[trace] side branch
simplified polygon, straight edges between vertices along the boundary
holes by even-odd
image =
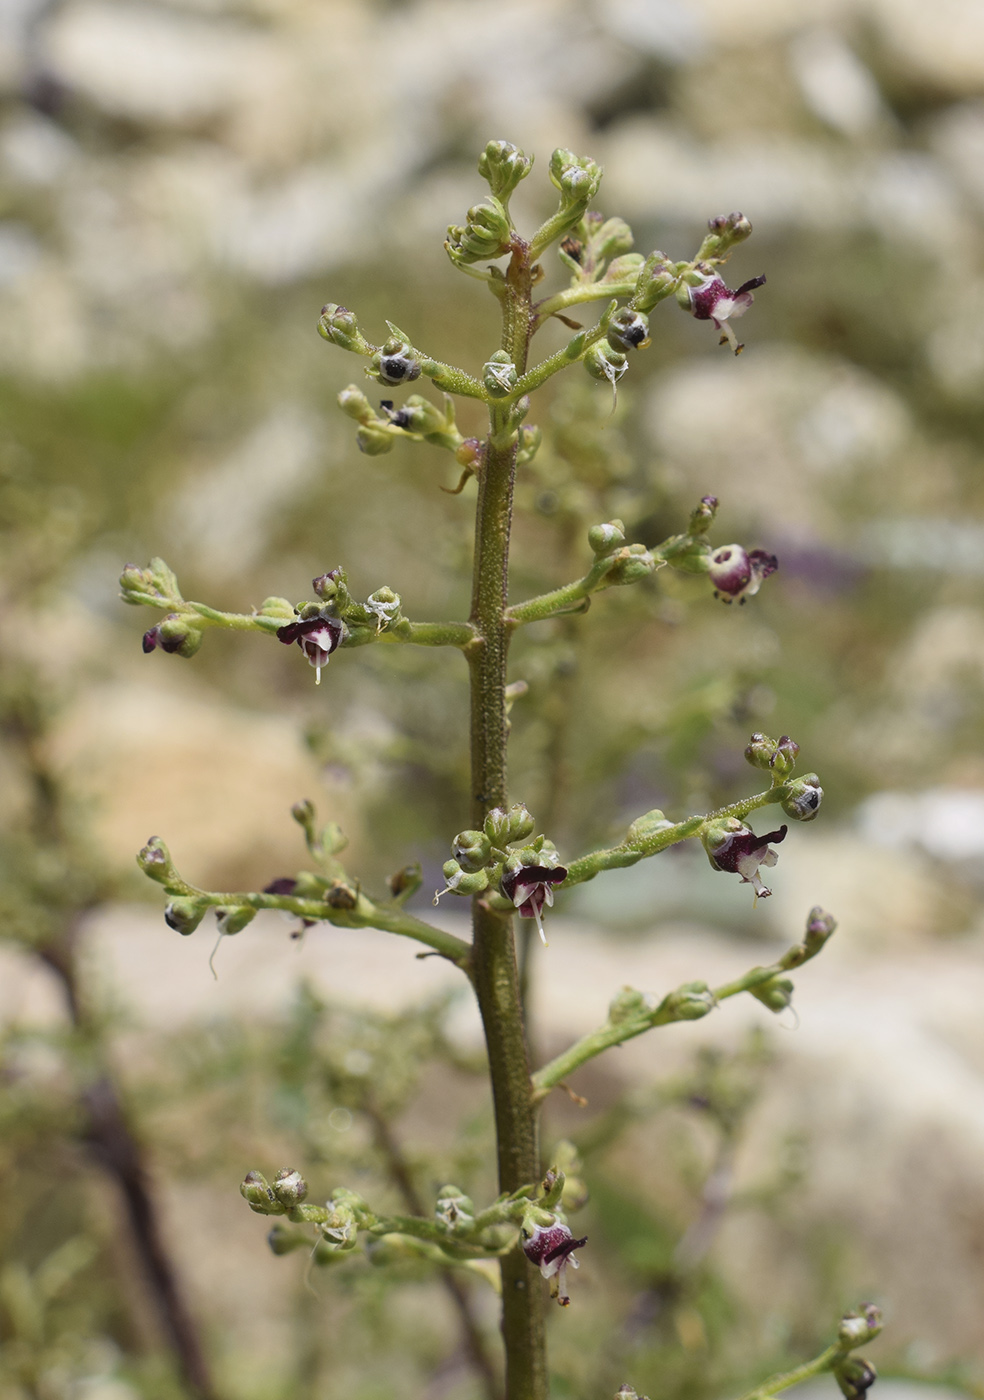
[[[166,915],[171,926],[184,933],[192,933],[209,908],[222,910],[226,933],[239,932],[249,920],[242,917],[244,912],[277,909],[313,922],[328,922],[338,927],[378,929],[414,939],[458,966],[471,978],[471,945],[454,935],[431,925],[406,912],[396,904],[376,904],[353,885],[342,879],[326,883],[323,898],[303,897],[294,893],[256,892],[212,892],[199,889],[180,877],[163,842],[154,837],[138,855],[138,863],[147,875],[162,885],[173,898]]]
[[[790,1004],[792,984],[781,975],[800,966],[817,955],[836,927],[834,919],[815,908],[809,916],[805,938],[770,966],[752,968],[740,978],[712,989],[702,982],[687,983],[657,1002],[646,994],[627,988],[612,1001],[606,1024],[584,1037],[533,1075],[534,1099],[539,1103],[575,1070],[610,1047],[622,1043],[656,1027],[683,1020],[701,1019],[723,1000],[748,991],[775,1012]]]
[[[773,786],[769,791],[741,799],[703,816],[696,815],[677,823],[668,823],[658,811],[648,815],[656,819],[650,823],[645,816],[634,822],[625,841],[614,847],[593,852],[569,863],[567,877],[560,888],[565,889],[592,879],[604,871],[633,865],[641,859],[657,854],[675,844],[699,835],[705,824],[732,817],[742,820],[752,812],[765,806],[782,801],[790,796],[793,785],[792,780]]]

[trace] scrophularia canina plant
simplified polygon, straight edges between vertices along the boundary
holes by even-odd
[[[538,597],[509,603],[509,540],[515,479],[536,453],[541,435],[528,421],[533,394],[555,375],[579,364],[613,391],[650,340],[650,315],[672,297],[697,318],[711,320],[738,352],[729,321],[749,307],[761,276],[730,293],[718,271],[752,226],[740,213],[712,219],[694,258],[676,262],[660,251],[638,255],[626,222],[593,211],[603,172],[592,160],[558,149],[547,169],[557,195],[557,210],[528,238],[515,228],[508,203],[533,162],[509,142],[492,141],[478,163],[490,191],[448,234],[445,246],[454,267],[484,286],[501,307],[502,338],[475,374],[434,357],[391,321],[382,344],[368,340],[353,312],[332,302],[322,312],[318,330],[330,344],[365,360],[365,375],[390,391],[426,380],[443,394],[439,404],[420,394],[382,400],[378,411],[354,384],[338,396],[342,411],[355,421],[357,446],[371,456],[389,451],[397,440],[426,441],[450,453],[460,474],[457,491],[476,478],[473,596],[467,621],[417,621],[404,616],[399,593],[382,585],[363,603],[351,595],[343,567],[332,568],[312,582],[314,597],[295,605],[277,596],[241,615],[183,599],[176,577],[161,559],[123,570],[123,599],[160,609],[166,616],[144,637],[144,648],[192,656],[211,626],[257,632],[298,647],[319,675],[331,658],[367,644],[458,648],[468,666],[471,685],[471,808],[468,825],[452,839],[441,891],[471,901],[472,937],[468,941],[406,911],[406,901],[420,884],[419,870],[408,865],[379,896],[368,894],[339,860],[346,840],[332,823],[320,829],[309,801],[292,809],[306,836],[312,867],[252,893],[211,892],[194,887],[179,875],[162,840],[153,837],[139,855],[140,866],[167,891],[166,920],[187,935],[215,908],[224,934],[239,932],[261,909],[282,909],[302,922],[378,928],[416,941],[458,967],[473,987],[483,1019],[495,1118],[500,1196],[479,1211],[453,1185],[442,1189],[433,1214],[387,1215],[341,1185],[324,1206],[306,1203],[307,1186],[296,1170],[284,1169],[271,1182],[250,1171],[240,1190],[254,1212],[287,1218],[274,1247],[283,1253],[313,1230],[316,1262],[355,1252],[360,1241],[399,1240],[439,1270],[468,1269],[485,1274],[497,1262],[501,1281],[504,1393],[509,1400],[544,1400],[548,1391],[543,1276],[561,1305],[569,1302],[566,1273],[589,1241],[575,1237],[565,1219],[564,1171],[540,1163],[538,1109],[550,1092],[603,1050],[670,1022],[702,1018],[733,994],[749,992],[774,1011],[788,1005],[793,986],[784,975],[818,953],[835,925],[819,908],[810,912],[804,938],[774,963],[715,989],[696,981],[660,997],[624,989],[615,996],[605,1023],[535,1071],[530,1063],[517,974],[513,918],[534,919],[545,939],[542,917],[557,893],[695,838],[703,842],[713,867],[752,885],[757,899],[770,894],[758,871],[774,864],[787,827],[757,836],[747,822],[755,810],[777,803],[790,820],[812,820],[823,796],[817,775],[795,778],[796,743],[753,734],[745,756],[768,774],[769,786],[724,808],[673,822],[657,810],[639,816],[616,846],[563,858],[522,802],[511,801],[507,786],[507,661],[512,634],[533,622],[583,610],[593,594],[646,579],[663,566],[702,576],[725,602],[750,598],[778,564],[767,551],[709,541],[719,502],[710,495],[700,500],[683,531],[654,548],[628,542],[621,520],[604,521],[588,530],[585,574]],[[878,1332],[878,1319],[871,1308],[844,1320],[836,1343],[794,1376],[833,1370],[845,1389],[871,1370],[852,1351]],[[489,418],[485,438],[463,438],[454,421],[458,396],[481,402]],[[530,357],[534,336],[553,317],[575,330],[563,347],[539,360]],[[565,284],[545,293],[546,255],[555,244]],[[578,328],[566,314],[594,302],[603,308],[594,326]],[[788,1375],[765,1383],[755,1395],[775,1394],[793,1381]]]

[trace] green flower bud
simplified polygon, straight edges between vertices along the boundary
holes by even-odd
[[[137,863],[145,875],[159,883],[166,886],[173,884],[179,877],[171,859],[168,849],[162,839],[156,836],[151,838],[137,856]]]
[[[717,216],[708,220],[708,232],[701,245],[697,255],[697,260],[719,259],[727,255],[733,247],[747,239],[752,234],[752,226],[749,220],[738,211],[725,216]]]
[[[474,1207],[472,1199],[464,1194],[459,1188],[453,1185],[447,1185],[438,1192],[435,1210],[435,1217],[438,1223],[445,1225],[449,1231],[461,1232],[470,1229],[474,1222]]]
[[[454,857],[464,871],[473,872],[483,868],[488,864],[491,854],[491,842],[485,831],[467,830],[456,835],[452,844]]]
[[[628,362],[626,356],[605,342],[596,342],[586,353],[583,360],[585,368],[592,377],[600,381],[607,381],[614,387],[628,369]]]
[[[389,877],[388,884],[394,898],[403,899],[407,898],[419,888],[422,882],[422,868],[418,861],[402,868]]]
[[[609,345],[616,351],[626,353],[634,349],[645,349],[650,345],[648,316],[625,306],[614,315],[608,329],[607,338]]]
[[[230,936],[237,934],[252,922],[258,910],[245,906],[228,909],[217,909],[216,912],[219,930],[224,935]]]
[[[412,382],[418,378],[421,372],[420,361],[414,356],[412,347],[398,336],[391,336],[379,351],[372,356],[367,373],[384,385],[395,386]]]
[[[518,377],[516,367],[505,351],[500,351],[494,353],[483,369],[483,382],[489,395],[494,398],[504,397],[510,393],[517,383]]]
[[[642,544],[634,544],[630,546],[624,546],[615,554],[613,563],[605,578],[606,585],[619,586],[634,583],[652,574],[657,569],[657,560]]]
[[[608,260],[630,252],[634,245],[634,238],[630,227],[625,220],[619,217],[613,217],[604,222],[591,238],[592,248],[596,261]]]
[[[428,399],[421,395],[414,395],[409,397],[402,408],[394,412],[388,404],[382,405],[387,412],[391,424],[407,431],[424,435],[447,432],[450,426],[446,414]]]
[[[794,985],[790,979],[776,977],[749,989],[752,995],[770,1010],[777,1014],[781,1012],[791,1005]]]
[[[625,543],[624,523],[618,519],[589,528],[588,537],[589,545],[596,555],[606,555]]]
[[[271,1252],[278,1256],[284,1256],[299,1248],[310,1245],[310,1241],[305,1234],[278,1223],[271,1228],[267,1236],[267,1242]]]
[[[359,423],[367,425],[376,421],[377,417],[366,395],[356,385],[349,385],[338,394],[337,401],[340,407],[345,414]]]
[[[527,465],[533,460],[542,442],[542,431],[539,427],[531,425],[522,427],[519,429],[516,462],[517,466]]]
[[[776,744],[776,752],[771,764],[773,771],[783,774],[792,772],[795,762],[800,750],[799,745],[787,735],[781,735]]]
[[[164,911],[165,922],[174,930],[185,936],[192,934],[201,923],[209,907],[207,903],[193,897],[177,897],[169,902]]]
[[[340,347],[355,353],[370,354],[375,348],[361,333],[356,316],[345,307],[334,304],[328,304],[322,310],[319,320],[318,329],[323,338]]]
[[[807,952],[812,955],[821,949],[837,927],[837,921],[831,914],[827,913],[819,906],[815,906],[810,912],[807,919],[804,943]]]
[[[202,644],[202,632],[185,618],[177,614],[170,614],[145,635],[143,641],[143,650],[149,652],[159,645],[165,652],[177,654],[185,658],[189,658],[196,654]]]
[[[634,253],[627,253],[613,259],[606,270],[601,280],[602,284],[624,283],[637,279],[645,262],[641,254]]]
[[[788,795],[782,799],[781,805],[784,813],[794,819],[802,821],[811,821],[817,816],[823,797],[823,790],[815,773],[809,773],[793,780],[788,785]]]
[[[643,844],[659,833],[671,827],[673,823],[669,821],[661,810],[654,809],[635,820],[630,826],[627,833],[628,841],[633,844]]]
[[[517,146],[505,141],[490,141],[478,161],[478,173],[488,182],[492,195],[500,200],[506,201],[518,185],[529,173],[533,165],[533,158],[528,158]]]
[[[294,618],[293,608],[287,599],[275,595],[265,598],[259,609],[259,616],[281,619],[288,621]]]
[[[706,983],[700,982],[686,983],[668,995],[660,1005],[659,1011],[672,1013],[674,1020],[693,1020],[700,1019],[709,1013],[714,1007],[714,1000]]]
[[[453,261],[466,264],[482,260],[498,258],[510,250],[512,232],[509,217],[503,204],[494,196],[468,210],[465,226],[449,226],[445,246]]]
[[[631,302],[636,310],[645,313],[649,312],[676,289],[678,278],[676,272],[664,253],[656,251],[647,258],[638,276],[635,293]],[[689,309],[689,294],[684,305]]]
[[[569,150],[558,148],[551,156],[549,167],[550,180],[560,192],[565,203],[586,207],[594,197],[600,185],[602,174],[601,168],[590,157],[579,157]]]
[[[877,1373],[872,1364],[863,1358],[851,1356],[833,1368],[834,1374],[845,1400],[861,1400],[877,1379]]]
[[[861,1304],[859,1309],[846,1314],[841,1321],[838,1332],[838,1344],[845,1348],[854,1348],[874,1339],[882,1329],[882,1317],[880,1309],[873,1303]]]
[[[635,1019],[651,1012],[655,1009],[656,1003],[652,995],[624,985],[611,1002],[608,1009],[608,1021],[613,1024]]]
[[[692,535],[698,535],[706,533],[716,516],[719,504],[718,498],[709,495],[702,498],[690,516],[688,527],[688,532]]]
[[[494,808],[487,815],[484,824],[484,829],[493,846],[503,850],[507,845],[518,843],[532,834],[535,829],[535,821],[524,804],[514,804],[508,811],[502,808]]]
[[[744,756],[749,764],[760,769],[766,770],[770,769],[775,754],[776,742],[761,732],[756,732],[751,735],[750,740],[744,751]]]
[[[433,902],[436,904],[442,894],[449,892],[462,896],[470,896],[482,892],[487,888],[489,879],[487,870],[483,868],[473,871],[464,870],[457,860],[452,859],[445,862],[442,868],[446,884],[445,889],[436,894]]]
[[[361,453],[370,456],[383,455],[391,450],[394,444],[394,435],[382,425],[374,423],[359,427],[356,436],[356,443]]]
[[[256,1171],[249,1171],[240,1186],[241,1194],[254,1212],[269,1215],[284,1215],[287,1209],[277,1198],[262,1174]]]
[[[341,878],[332,882],[324,896],[325,903],[331,908],[341,910],[351,910],[357,907],[359,895],[358,889]]]
[[[344,1199],[338,1200],[333,1199],[329,1204],[332,1213],[327,1220],[321,1223],[320,1228],[324,1241],[336,1252],[347,1252],[356,1247],[358,1240],[358,1224],[354,1210]]]
[[[308,1188],[306,1182],[298,1171],[290,1169],[283,1169],[277,1175],[272,1186],[273,1193],[277,1200],[288,1209],[292,1209],[303,1202],[307,1196]]]

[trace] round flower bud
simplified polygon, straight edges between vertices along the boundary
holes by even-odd
[[[286,1213],[286,1208],[277,1198],[262,1174],[256,1171],[249,1171],[241,1184],[240,1191],[252,1210],[258,1213],[270,1215],[281,1215]]]
[[[452,844],[454,857],[464,871],[475,872],[487,865],[491,854],[491,841],[484,831],[467,830],[456,835]]]
[[[528,175],[533,163],[532,158],[527,158],[521,149],[506,141],[495,140],[488,143],[478,162],[478,172],[489,184],[492,194],[506,200],[521,180]]]
[[[257,910],[246,906],[230,909],[217,909],[216,912],[219,931],[224,935],[231,936],[241,931],[251,923],[256,916]]]
[[[391,337],[371,360],[371,369],[377,379],[385,385],[394,386],[412,382],[419,377],[421,370],[419,361],[413,356],[410,346],[396,337]]]
[[[607,334],[608,343],[614,350],[626,353],[631,350],[645,348],[650,344],[649,335],[649,321],[646,315],[626,307],[616,313],[611,322]]]
[[[388,886],[394,898],[406,898],[420,887],[422,880],[422,872],[420,864],[416,862],[402,868],[389,877]]]
[[[394,444],[394,435],[381,426],[374,423],[359,427],[356,436],[356,444],[362,453],[369,456],[383,455],[391,450]]]
[[[325,904],[334,909],[351,910],[357,907],[359,895],[358,890],[344,880],[339,879],[334,881],[324,895]]]
[[[811,773],[793,780],[789,785],[788,795],[782,799],[782,809],[787,816],[800,821],[811,821],[817,816],[823,796],[823,791],[817,775]]]
[[[345,414],[359,423],[366,424],[372,422],[376,416],[366,395],[354,385],[350,385],[338,394],[337,401],[340,407]]]
[[[518,843],[531,835],[535,829],[535,821],[524,804],[515,804],[507,811],[503,808],[496,808],[489,812],[484,823],[484,831],[494,846],[501,849],[508,845]]]
[[[776,749],[775,754],[770,765],[773,770],[781,774],[791,772],[795,766],[795,762],[800,750],[799,745],[787,735],[782,735],[776,742]]]
[[[281,1204],[290,1209],[300,1204],[305,1200],[308,1190],[306,1182],[297,1170],[283,1169],[277,1175],[272,1186],[272,1192]]]
[[[624,525],[620,519],[594,526],[589,529],[588,536],[589,545],[595,554],[604,555],[619,547],[625,543]]]
[[[836,919],[819,906],[815,906],[810,912],[807,919],[804,943],[808,952],[815,953],[821,948],[836,929],[837,925]]]
[[[776,1015],[791,1005],[794,985],[789,979],[777,977],[749,989],[752,995]]]
[[[628,369],[628,362],[624,354],[603,342],[597,342],[588,350],[583,361],[586,370],[595,379],[609,382],[614,386]]]
[[[454,1185],[447,1185],[438,1192],[435,1211],[437,1221],[453,1231],[469,1230],[474,1221],[474,1208],[473,1201]]]
[[[194,932],[201,922],[209,906],[194,898],[188,897],[177,897],[169,902],[164,911],[165,922],[174,930],[186,936]]]
[[[516,385],[518,378],[516,367],[505,351],[496,351],[483,368],[483,382],[489,395],[494,398],[500,398],[509,394]]]
[[[635,844],[644,842],[673,825],[660,809],[654,809],[634,820],[628,829],[627,838],[629,842]]]
[[[776,749],[776,742],[761,732],[756,732],[751,735],[749,744],[744,748],[744,755],[748,763],[760,769],[767,770],[771,768]]]
[[[452,859],[445,862],[442,869],[446,884],[446,890],[441,892],[452,892],[461,896],[470,896],[483,891],[488,885],[488,874],[484,868],[473,871],[464,870],[457,860]]]
[[[834,1368],[834,1374],[842,1393],[847,1400],[861,1400],[877,1379],[877,1373],[871,1363],[860,1357],[851,1356]]]

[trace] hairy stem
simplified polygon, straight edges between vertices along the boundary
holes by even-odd
[[[516,442],[508,443],[503,411],[490,404],[490,430],[478,490],[471,622],[479,640],[468,650],[471,678],[472,825],[480,828],[489,809],[507,803],[506,669],[509,634],[506,618],[509,543],[516,455]],[[495,1114],[500,1191],[511,1192],[539,1177],[538,1144],[511,917],[491,910],[479,896],[473,904],[473,978],[485,1032]],[[543,1292],[538,1274],[518,1247],[502,1258],[502,1328],[506,1354],[506,1400],[546,1400],[547,1390]],[[521,376],[525,370],[532,325],[532,284],[528,246],[517,238],[501,296],[503,319],[503,345]]]

